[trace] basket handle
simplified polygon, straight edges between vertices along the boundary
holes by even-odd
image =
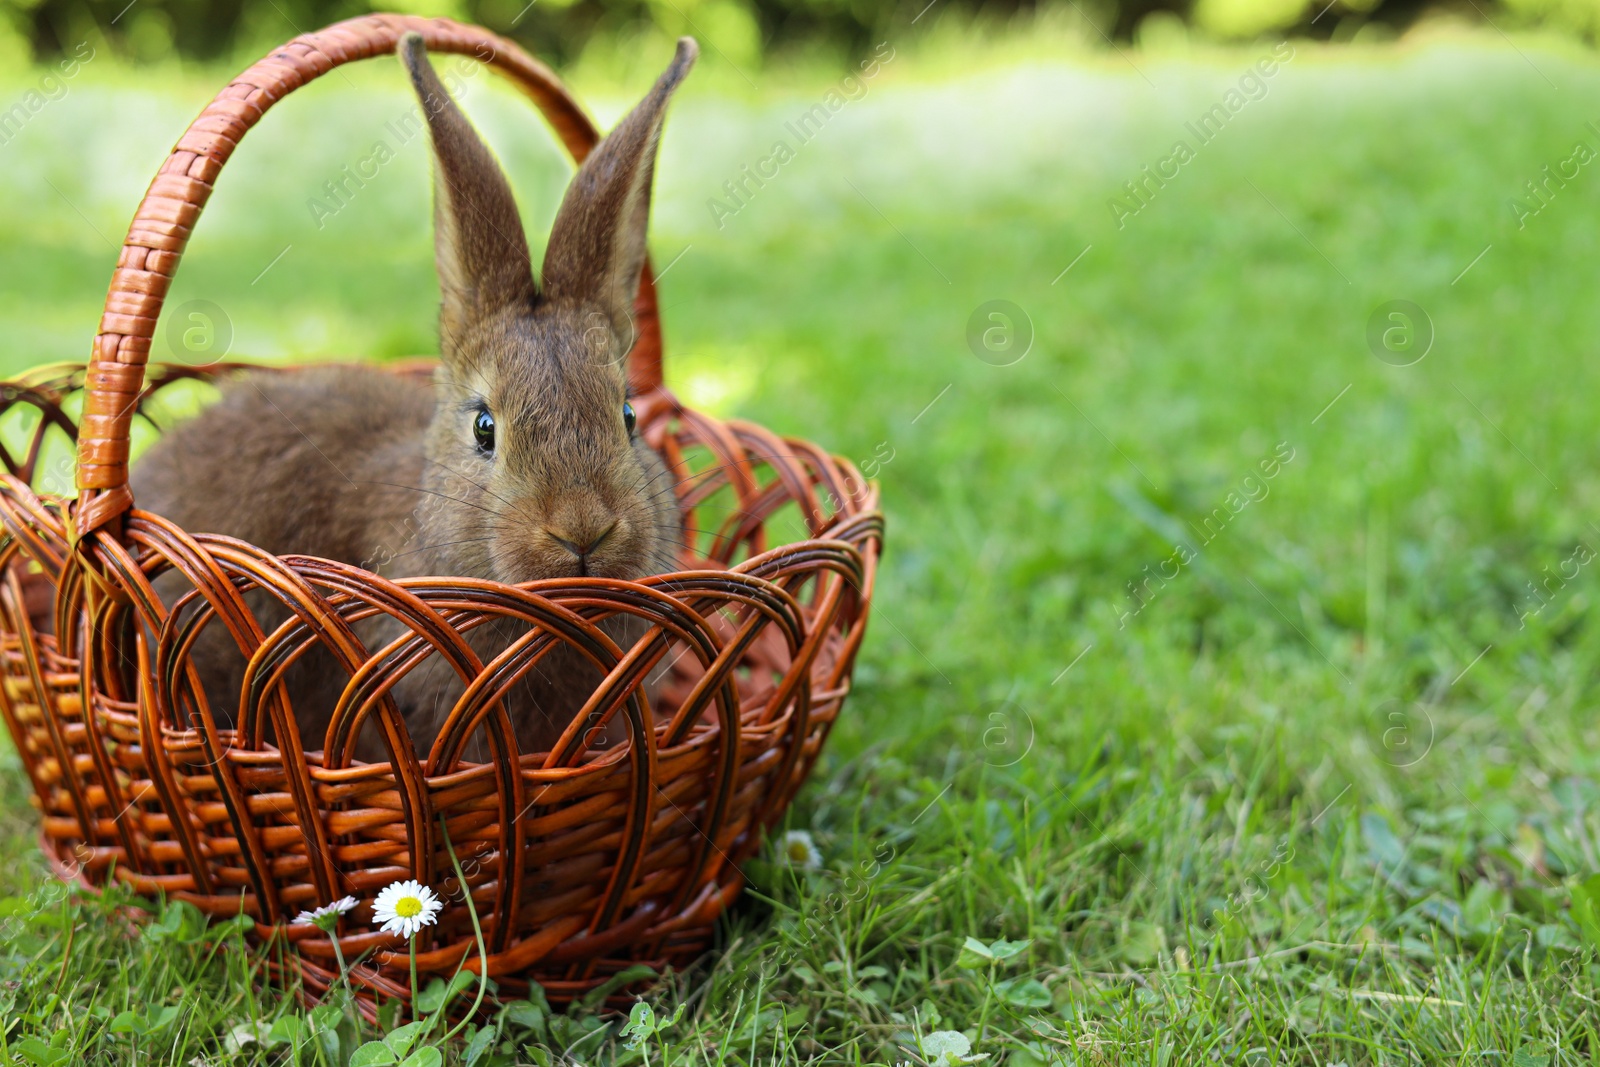
[[[79,537],[114,523],[134,504],[128,484],[129,432],[161,308],[184,249],[218,175],[245,132],[285,95],[345,63],[393,53],[401,35],[420,32],[430,52],[473,55],[507,77],[538,106],[574,160],[580,163],[599,140],[599,131],[552,72],[514,43],[482,28],[444,20],[380,13],[354,18],[296,38],[254,64],[213,98],[178,141],[141,201],[119,255],[86,377],[86,396],[78,437],[76,532]],[[636,341],[629,357],[628,374],[634,390],[645,394],[662,384],[660,327],[652,271],[646,262],[635,304]]]

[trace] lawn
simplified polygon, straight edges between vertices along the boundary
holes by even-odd
[[[815,439],[879,470],[890,538],[855,694],[788,826],[814,836],[822,870],[758,862],[717,955],[651,994],[662,1013],[689,1008],[648,1050],[651,1064],[912,1061],[918,1032],[964,1031],[989,1064],[1584,1064],[1600,1050],[1600,917],[1582,883],[1600,868],[1600,782],[1594,558],[1600,547],[1600,300],[1600,63],[1538,40],[1444,34],[1404,47],[1052,55],[1039,40],[983,44],[970,65],[902,41],[860,93],[801,145],[785,130],[844,74],[810,66],[742,79],[714,63],[684,91],[665,138],[654,216],[671,384],[693,403]],[[294,358],[431,351],[434,302],[424,146],[411,143],[330,217],[307,204],[408,106],[399,71],[383,64],[297,93],[243,143],[202,222],[169,307],[203,299],[223,309],[234,355]],[[75,1062],[282,1062],[284,1045],[224,1047],[229,1029],[298,1012],[246,977],[268,961],[192,929],[177,908],[159,930],[136,935],[95,902],[64,900],[38,857],[24,780],[7,750],[0,838],[0,1006],[13,1021],[5,1047],[54,1036]],[[121,229],[170,142],[223,77],[170,71],[138,82],[98,59],[0,152],[0,368],[86,357]],[[514,96],[479,76],[465,98],[511,171],[538,241],[567,175]],[[733,201],[723,185],[772,156],[778,138],[794,149],[774,178]],[[650,76],[582,86],[609,122]],[[572,1050],[584,1064],[629,1057],[611,1027]]]

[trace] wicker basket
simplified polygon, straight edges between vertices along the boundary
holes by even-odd
[[[642,432],[676,473],[686,530],[715,530],[691,540],[678,573],[641,580],[575,579],[510,586],[462,577],[391,581],[347,564],[306,557],[276,557],[244,542],[187,531],[134,507],[127,480],[130,431],[154,394],[178,380],[215,377],[235,368],[146,365],[163,299],[192,229],[238,139],[287,93],[347,62],[391,53],[403,32],[420,31],[430,52],[475,55],[509,78],[535,102],[578,160],[597,142],[596,129],[550,72],[508,40],[444,20],[371,15],[297,38],[254,65],[214,98],[176,144],[139,207],[121,252],[89,366],[38,371],[0,391],[0,417],[21,405],[38,413],[24,449],[2,454],[10,475],[0,475],[0,706],[43,812],[43,846],[62,874],[94,886],[113,879],[143,894],[185,900],[216,916],[250,915],[257,939],[288,938],[308,997],[319,996],[336,976],[332,945],[314,928],[287,925],[296,912],[352,894],[363,903],[340,928],[344,956],[369,955],[353,974],[367,1013],[376,998],[408,995],[406,944],[371,925],[370,901],[384,884],[411,876],[441,891],[447,908],[417,941],[423,973],[484,969],[512,994],[534,977],[556,998],[580,995],[631,963],[680,966],[707,950],[715,921],[743,885],[739,869],[805,779],[842,705],[865,626],[882,531],[875,486],[812,444],[686,410],[663,388],[654,287],[646,269],[636,307],[641,334],[628,363]],[[575,724],[550,752],[518,753],[497,693],[527,669],[529,656],[554,640],[582,645],[614,665],[585,710],[626,718],[628,742],[590,748]],[[485,684],[470,686],[427,756],[417,759],[386,688],[404,654],[362,646],[351,624],[385,611],[415,634],[412,652],[430,644]],[[185,659],[196,616],[232,631],[258,680],[231,728],[219,728]],[[316,641],[328,646],[353,677],[325,737],[298,737],[293,709],[271,673]],[[518,617],[543,635],[483,665],[459,635],[487,617]],[[62,432],[77,441],[76,500],[41,494],[32,486],[47,438]],[[151,582],[170,568],[182,573],[211,610],[167,613]],[[361,765],[350,756],[358,723],[368,714],[382,725],[392,762]],[[261,587],[294,610],[289,623],[265,633],[247,608],[246,592]],[[618,612],[642,617],[651,628],[632,649],[618,648],[596,624]],[[441,826],[463,864],[489,953],[481,959]],[[474,765],[459,757],[470,736],[486,738],[493,761]],[[665,662],[669,679],[652,706],[641,680]]]

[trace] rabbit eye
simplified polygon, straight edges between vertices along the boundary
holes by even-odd
[[[631,438],[634,434],[636,425],[636,415],[633,407],[630,402],[625,402],[622,409],[623,418],[627,433]]]
[[[493,416],[485,409],[479,409],[473,424],[473,432],[479,451],[483,453],[489,453],[494,450],[495,440],[495,424]]]

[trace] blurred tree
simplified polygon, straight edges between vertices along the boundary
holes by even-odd
[[[1588,41],[1600,40],[1600,0],[1505,0],[1506,7],[1525,19],[1557,26]]]
[[[858,51],[906,27],[918,16],[924,0],[890,4],[879,0],[0,0],[0,38],[25,40],[38,59],[68,51],[97,28],[118,50],[138,60],[157,60],[173,54],[205,61],[272,45],[287,35],[373,10],[401,10],[473,20],[512,38],[557,63],[571,60],[596,35],[626,36],[654,27],[668,33],[693,32],[734,62],[748,63],[788,46],[821,44]],[[1181,18],[1201,34],[1228,40],[1287,33],[1328,39],[1337,27],[1371,20],[1401,29],[1435,5],[1423,0],[1282,0],[936,0],[944,10],[1003,21],[1043,6],[1070,7],[1093,22],[1099,32],[1115,40],[1135,40],[1140,24],[1150,15]],[[1455,14],[1515,23],[1549,25],[1589,41],[1600,37],[1600,0],[1466,0],[1443,0]]]
[[[130,0],[0,0],[0,34],[18,36],[30,43],[38,58],[69,51],[94,25],[120,50],[141,61],[172,53],[201,60],[229,56],[242,47],[266,47],[298,29],[309,30],[368,11],[392,10],[469,19],[514,38],[540,55],[561,62],[570,59],[596,34],[626,34],[655,25],[670,33],[693,32],[712,41],[730,58],[751,60],[783,44],[825,42],[847,47],[871,44],[892,22],[907,23],[916,13],[868,0],[391,0]],[[947,7],[1005,15],[1032,8],[1034,0],[937,0]]]

